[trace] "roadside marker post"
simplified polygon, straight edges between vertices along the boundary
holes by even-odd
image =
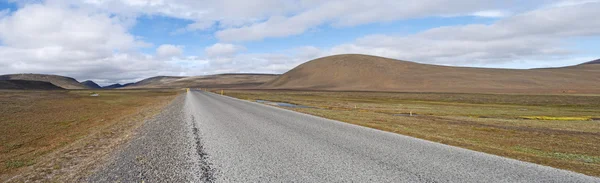
[[[223,95],[224,91],[222,89],[221,91],[221,95]]]

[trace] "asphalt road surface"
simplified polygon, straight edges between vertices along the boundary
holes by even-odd
[[[240,100],[200,91],[192,91],[179,97],[154,119],[146,122],[132,141],[115,152],[113,158],[89,177],[86,181],[93,182],[351,182],[600,182],[600,179],[580,174],[445,145],[396,134],[321,118],[260,104]]]

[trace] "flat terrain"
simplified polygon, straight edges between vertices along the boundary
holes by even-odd
[[[264,100],[302,105],[310,108],[286,108],[291,110],[387,131],[474,150],[516,159],[573,171],[600,177],[600,120],[600,95],[535,95],[420,93],[347,92],[314,92],[292,91],[224,90],[225,95],[251,101]]]
[[[349,54],[329,56],[309,61],[296,67],[275,79],[259,87],[263,89],[285,89],[343,91],[377,91],[400,92],[441,92],[464,93],[528,93],[532,94],[543,93],[600,93],[600,64],[593,64],[594,62],[574,66],[558,68],[524,69],[505,69],[456,67],[425,64],[366,55]]]
[[[206,92],[192,91],[177,99],[154,119],[146,123],[135,138],[122,149],[103,167],[97,170],[87,181],[92,182],[598,182],[600,179],[566,171],[454,147],[410,137],[335,121],[260,104],[236,99]]]
[[[152,116],[159,111],[181,91],[169,90],[162,90],[110,91],[111,90],[89,91],[84,90],[76,91],[40,91],[0,90],[0,97],[0,159],[0,181],[4,181],[15,175],[21,175],[11,181],[20,182],[26,180],[39,180],[64,182],[68,178],[80,173],[84,173],[87,165],[106,154],[128,135],[132,129],[140,125],[144,119]],[[96,92],[100,96],[94,97],[89,95]]]

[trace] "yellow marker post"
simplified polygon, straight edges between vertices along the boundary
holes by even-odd
[[[186,91],[189,92],[191,90],[188,88],[186,88]]]
[[[221,91],[221,95],[223,95],[224,91],[222,89]]]

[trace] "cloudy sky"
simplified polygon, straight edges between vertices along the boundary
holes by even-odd
[[[91,79],[103,85],[118,82],[122,83],[136,81],[150,76],[163,75],[187,76],[220,73],[282,73],[306,61],[323,56],[346,53],[362,53],[424,63],[460,66],[516,68],[556,67],[576,64],[600,58],[600,0],[343,0],[104,0],[0,0],[0,74],[19,73],[41,73],[71,76],[81,81]]]

